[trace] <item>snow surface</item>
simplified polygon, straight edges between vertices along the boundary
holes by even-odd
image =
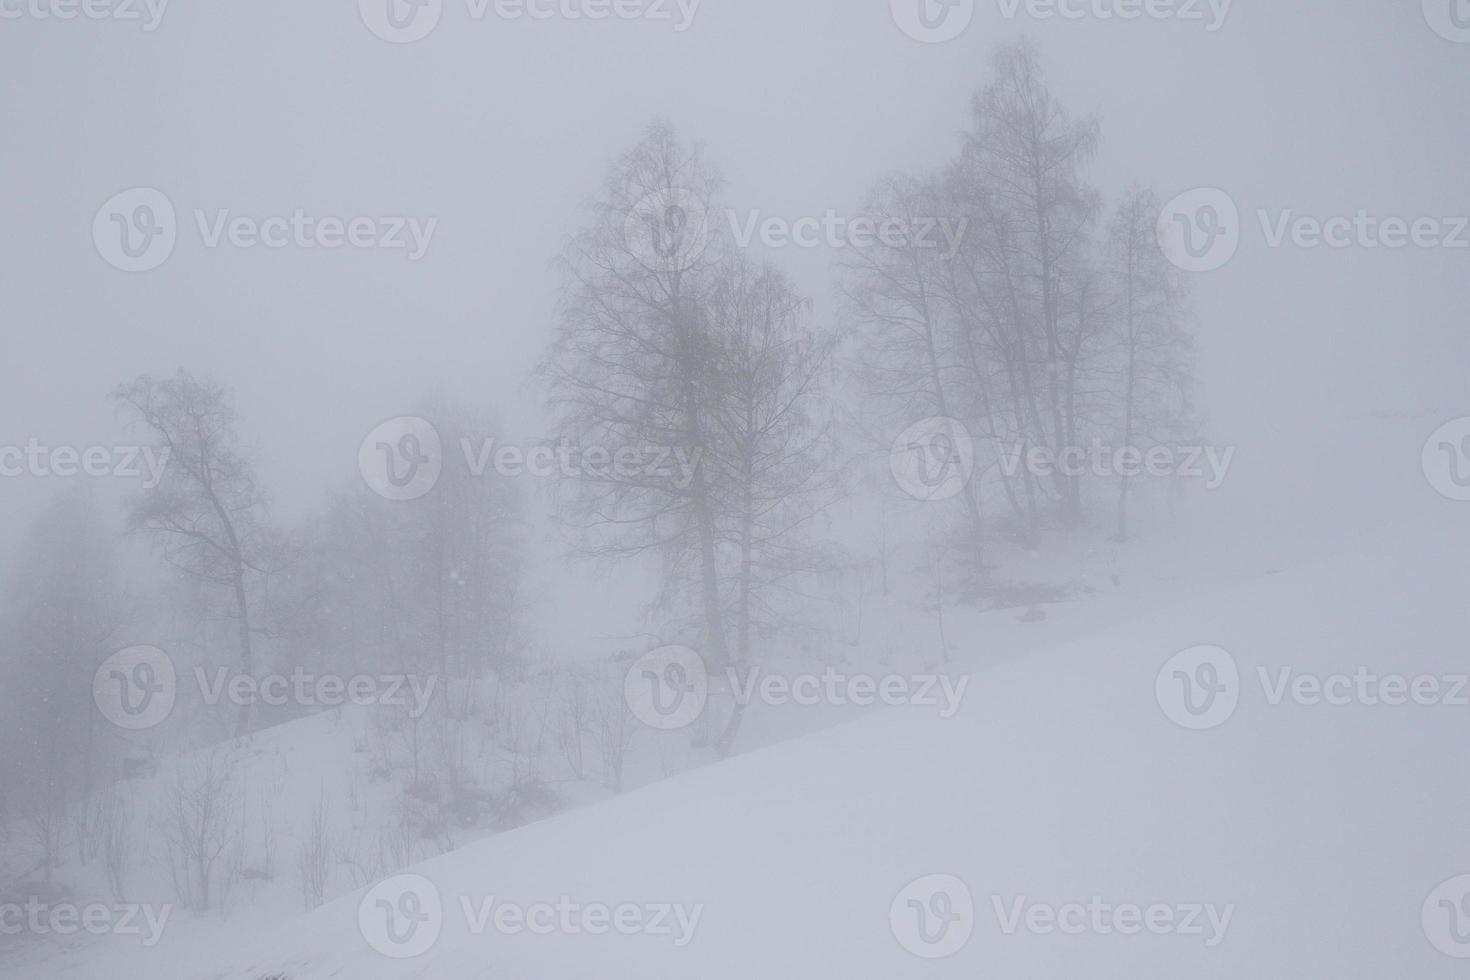
[[[240,882],[225,914],[174,912],[161,944],[147,949],[131,936],[0,939],[0,978],[72,980],[356,980],[627,977],[1441,978],[1466,976],[1466,963],[1435,950],[1420,917],[1439,884],[1470,871],[1470,783],[1463,760],[1470,705],[1270,705],[1256,669],[1313,674],[1464,675],[1470,624],[1470,512],[1433,494],[1417,469],[1422,423],[1354,424],[1320,437],[1290,459],[1243,455],[1229,487],[1147,538],[1119,547],[1096,540],[1000,558],[1014,581],[1054,582],[1063,570],[1084,589],[1038,622],[1022,622],[1021,609],[946,608],[952,673],[972,678],[959,714],[945,720],[933,709],[752,708],[735,758],[661,778],[692,760],[646,753],[627,793],[614,798],[585,785],[564,799],[574,810],[512,830],[455,834],[455,849],[356,890],[337,879],[329,903],[304,916],[291,865],[304,822],[318,798],[332,801],[334,838],[366,845],[399,805],[391,785],[361,778],[367,714],[335,711],[255,734],[240,750],[251,815],[268,810],[278,842],[274,879]],[[459,902],[476,911],[492,895],[498,902],[698,906],[699,920],[687,945],[666,936],[473,933]],[[1007,933],[1000,923],[1023,897],[1026,903],[1210,905],[1231,915],[1220,942],[1203,935]],[[848,649],[772,658],[776,671],[827,663],[907,673],[936,665],[934,623],[905,574],[888,600],[872,600],[862,635]],[[1160,671],[1176,652],[1214,643],[1233,654],[1244,682],[1236,714],[1216,729],[1190,732],[1167,718],[1154,693]],[[904,946],[889,913],[910,883],[936,874],[961,878],[974,901],[973,935],[948,959],[921,959]],[[440,936],[421,956],[395,960],[372,947],[358,914],[402,875],[426,878],[444,902]],[[166,879],[134,883],[137,900],[174,901]],[[73,881],[79,901],[106,893],[98,883]],[[136,789],[145,795],[168,782],[163,770]],[[157,800],[138,800],[139,820],[156,812]],[[141,855],[157,870],[156,841]]]
[[[274,933],[254,938],[232,966],[195,975],[223,980],[394,980],[398,978],[765,977],[1460,977],[1466,965],[1436,952],[1420,927],[1421,904],[1439,882],[1470,869],[1464,748],[1470,707],[1270,705],[1255,675],[1259,666],[1325,674],[1364,667],[1410,675],[1463,673],[1470,614],[1466,537],[1426,524],[1422,535],[1400,535],[1391,543],[1354,542],[1350,553],[1184,603],[1027,659],[1003,662],[978,671],[961,714],[947,721],[919,709],[898,709],[748,754],[475,844],[411,869],[433,882],[446,904],[441,936],[422,957],[395,961],[371,949],[359,928],[359,893],[338,900]],[[692,942],[680,949],[666,936],[472,934],[458,902],[492,896],[508,902],[699,903],[704,909]],[[1224,941],[1209,949],[1204,936],[1004,934],[992,902],[1009,907],[1022,895],[1033,901],[1235,906]],[[1187,731],[1168,720],[1154,697],[1156,673],[1175,652],[1206,642],[1231,650],[1245,679],[1238,712],[1217,730]],[[889,926],[890,903],[910,881],[933,873],[959,876],[974,894],[975,934],[952,958],[928,961],[907,953]]]

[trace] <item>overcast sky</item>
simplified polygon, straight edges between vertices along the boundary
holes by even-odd
[[[920,44],[897,28],[887,0],[704,0],[685,32],[666,21],[473,20],[463,0],[447,0],[438,29],[418,43],[390,44],[371,34],[352,0],[189,4],[174,0],[153,32],[136,22],[0,19],[0,175],[0,297],[8,346],[0,392],[0,443],[107,444],[119,439],[105,393],[124,378],[186,366],[236,385],[244,431],[258,447],[260,471],[287,515],[314,504],[328,484],[352,478],[361,437],[434,384],[501,410],[519,439],[535,434],[537,396],[525,381],[552,323],[557,281],[550,265],[611,160],[660,114],[705,144],[726,178],[729,205],[789,217],[853,211],[881,173],[934,167],[949,158],[994,44],[1023,33],[1037,41],[1055,88],[1074,112],[1100,115],[1104,140],[1092,180],[1109,197],[1132,179],[1153,184],[1164,199],[1200,185],[1227,189],[1244,215],[1243,244],[1225,269],[1196,276],[1205,408],[1222,440],[1305,434],[1280,419],[1337,417],[1375,409],[1465,414],[1470,250],[1267,249],[1255,211],[1414,217],[1470,214],[1470,48],[1432,32],[1417,0],[1237,0],[1217,32],[1199,22],[1006,19],[998,0],[981,0],[969,29],[948,44]],[[193,212],[288,216],[298,208],[313,216],[438,218],[426,255],[411,262],[404,251],[205,248]],[[179,243],[161,268],[132,275],[109,266],[92,243],[93,216],[113,194],[138,185],[162,190],[179,211]],[[776,256],[831,316],[831,252],[787,249]],[[0,479],[0,545],[52,489],[47,480]]]

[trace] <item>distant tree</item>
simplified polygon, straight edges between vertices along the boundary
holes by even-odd
[[[832,345],[805,321],[809,304],[780,272],[732,260],[713,299],[715,367],[722,379],[707,464],[714,475],[712,497],[719,519],[721,542],[732,546],[736,568],[726,576],[735,583],[729,604],[735,626],[734,665],[744,668],[750,661],[756,636],[770,639],[792,625],[790,597],[801,596],[800,580],[833,564],[835,548],[818,544],[813,527],[839,491],[832,462],[829,383]],[[732,748],[743,712],[737,701],[730,720],[715,746],[723,754]]]
[[[614,452],[652,447],[682,451],[696,464],[684,480],[653,473],[580,474],[562,483],[562,513],[577,531],[581,554],[611,560],[656,552],[663,559],[665,601],[692,596],[706,639],[705,658],[716,671],[749,661],[757,639],[788,627],[799,580],[830,562],[830,550],[814,543],[813,528],[835,491],[830,430],[832,341],[808,322],[809,303],[778,270],[755,265],[738,250],[714,200],[720,182],[697,149],[686,150],[669,127],[657,124],[614,166],[590,226],[573,241],[562,263],[566,284],[560,329],[543,367],[562,438],[576,445],[597,445]],[[740,726],[737,709],[714,746],[727,752]]]
[[[114,399],[167,457],[162,483],[136,498],[130,514],[129,529],[149,535],[161,543],[166,561],[188,575],[229,589],[238,629],[240,671],[249,676],[254,670],[254,625],[252,619],[252,595],[255,577],[268,575],[288,562],[288,551],[266,523],[266,499],[240,445],[232,394],[219,383],[195,377],[182,369],[171,378],[159,379],[145,375],[116,389]],[[239,706],[235,729],[237,737],[250,731],[250,706],[247,700]]]
[[[710,305],[725,269],[725,243],[718,235],[714,198],[720,182],[698,148],[686,149],[669,126],[657,123],[611,169],[602,198],[593,205],[591,222],[571,243],[561,261],[564,289],[558,333],[542,369],[562,438],[577,446],[601,446],[613,450],[659,447],[703,454],[712,446],[721,385]],[[691,567],[696,577],[708,656],[718,668],[730,663],[719,557],[719,524],[710,472],[700,464],[687,482],[661,474],[619,474],[562,481],[562,515],[579,534],[579,555],[614,560],[657,551],[674,568]]]
[[[1099,142],[1099,127],[1094,119],[1072,119],[1048,87],[1034,45],[1022,42],[1001,46],[992,60],[992,79],[973,98],[970,127],[956,174],[971,202],[983,202],[990,231],[993,307],[1009,321],[1011,343],[1006,344],[1023,419],[1037,444],[1049,447],[1057,457],[1078,443],[1085,400],[1078,397],[1083,361],[1093,352],[1098,323],[1088,316],[1083,291],[1089,259],[1089,231],[1098,209],[1098,196],[1081,178],[1081,168],[1093,157]],[[1081,518],[1080,480],[1059,470],[1054,480],[1064,526],[1075,527]]]
[[[89,797],[98,784],[99,718],[92,700],[92,676],[125,618],[121,592],[116,585],[112,545],[90,492],[79,488],[57,498],[32,528],[10,596],[10,622],[14,656],[10,669],[9,738],[5,754],[16,762],[16,780],[6,788],[20,797],[21,811],[41,852],[47,882],[57,861],[71,799],[78,800],[80,814],[89,814]]]
[[[436,396],[422,400],[414,412],[435,426],[446,458],[439,480],[425,496],[411,501],[384,501],[356,480],[332,496],[322,514],[309,522],[307,555],[284,581],[275,602],[283,634],[294,638],[293,647],[315,650],[336,669],[419,670],[473,683],[487,670],[508,668],[521,657],[525,597],[527,534],[524,495],[512,479],[460,465],[465,445],[476,454],[499,435],[494,418]]]
[[[1115,299],[1109,339],[1119,381],[1116,416],[1122,447],[1135,447],[1141,436],[1154,443],[1180,434],[1192,425],[1190,392],[1193,366],[1193,340],[1186,328],[1186,298],[1184,281],[1156,244],[1155,226],[1162,207],[1156,195],[1148,188],[1134,187],[1125,192],[1109,228],[1107,271]],[[1122,474],[1118,489],[1116,537],[1121,541],[1129,537],[1128,504],[1131,480]]]
[[[961,346],[954,325],[954,302],[945,292],[955,255],[907,238],[850,250],[843,268],[846,318],[855,344],[857,377],[868,395],[868,409],[883,420],[899,420],[883,428],[900,430],[930,416],[962,420],[974,419],[975,375],[965,359],[974,353]],[[932,179],[895,175],[884,178],[870,194],[865,212],[876,220],[897,222],[911,228],[921,227],[921,222],[945,216],[954,209],[939,183]],[[983,564],[984,517],[978,487],[973,480],[961,494],[977,565]]]

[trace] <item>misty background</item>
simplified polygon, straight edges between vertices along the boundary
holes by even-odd
[[[0,765],[0,911],[19,894],[161,902],[181,913],[159,954],[114,942],[120,970],[247,980],[413,977],[414,962],[383,957],[352,896],[421,871],[446,893],[478,886],[623,890],[649,865],[662,900],[694,890],[711,914],[692,959],[647,966],[634,945],[596,953],[604,975],[756,975],[764,941],[796,975],[890,964],[913,945],[881,926],[894,885],[927,871],[979,868],[1023,892],[1099,881],[1241,902],[1242,920],[1218,975],[1260,975],[1257,954],[1299,974],[1327,946],[1366,972],[1430,955],[1410,920],[1429,886],[1453,871],[1470,789],[1444,774],[1464,740],[1457,714],[1286,715],[1249,702],[1215,741],[1187,741],[1154,678],[1166,656],[1219,642],[1249,668],[1279,660],[1324,674],[1350,661],[1445,672],[1463,667],[1465,474],[1470,458],[1470,248],[1271,247],[1259,216],[1416,218],[1470,216],[1470,47],[1437,35],[1418,0],[1234,0],[1217,31],[1204,20],[1040,19],[986,0],[954,41],[921,44],[898,27],[890,0],[705,0],[667,20],[476,19],[456,0],[422,41],[391,44],[370,31],[355,2],[167,5],[160,23],[40,19],[0,0],[0,308],[7,344],[0,376],[0,447],[153,445],[139,411],[182,370],[233,405],[250,572],[163,543],[146,487],[118,477],[0,476],[0,660],[12,675],[0,736],[19,733]],[[886,179],[931,176],[961,161],[975,97],[1027,50],[1068,117],[1100,125],[1076,183],[1096,191],[1085,258],[1057,274],[1068,290],[1098,271],[1102,329],[1085,357],[1084,434],[1117,435],[1113,220],[1128,188],[1149,188],[1148,208],[1199,188],[1220,188],[1239,206],[1240,245],[1220,269],[1190,274],[1149,257],[1188,405],[1157,391],[1164,443],[1231,452],[1218,489],[1183,480],[1136,480],[1126,533],[1116,533],[1117,485],[1089,477],[1078,515],[1048,496],[1029,542],[1022,507],[994,467],[969,484],[986,515],[969,525],[959,503],[926,503],[889,465],[929,398],[873,389],[859,250],[754,243],[703,281],[698,301],[739,323],[753,295],[810,302],[791,318],[820,393],[792,429],[817,447],[763,484],[793,516],[791,592],[783,594],[786,529],[772,533],[772,599],[730,662],[790,674],[821,668],[926,672],[952,702],[937,719],[824,704],[811,711],[758,703],[745,721],[714,671],[709,710],[675,730],[646,731],[623,671],[643,651],[718,633],[697,573],[718,566],[734,590],[734,547],[701,555],[686,537],[628,560],[576,561],[576,507],[556,479],[463,479],[458,435],[526,448],[572,431],[612,445],[628,433],[554,399],[594,392],[602,379],[567,341],[615,288],[579,294],[569,274],[616,230],[629,150],[656,146],[665,125],[722,179],[714,214],[784,219],[864,216]],[[184,699],[166,726],[121,734],[89,679],[97,660],[132,643],[164,647],[180,667],[234,668],[241,609],[261,635],[243,671],[417,669],[443,680],[443,702],[426,715],[295,705],[236,715]],[[421,259],[404,249],[205,246],[194,215],[406,218],[435,223]],[[114,194],[154,187],[177,209],[178,244],[158,269],[121,272],[93,240],[94,219]],[[440,426],[447,475],[425,502],[388,502],[361,455],[380,429],[420,415]],[[26,940],[0,944],[0,973],[90,977],[110,959]],[[1195,962],[1172,948],[1119,956],[1088,947],[1095,976],[1177,975]],[[567,976],[586,966],[572,942],[503,949],[507,975]],[[1282,938],[1248,930],[1302,915],[1344,878],[1362,900],[1345,918]],[[446,979],[475,975],[482,945],[445,939],[422,967]],[[1077,975],[1069,954],[1003,947],[1037,975]],[[789,935],[783,902],[810,904],[810,884],[833,911]],[[216,859],[189,850],[189,819],[219,838]],[[1019,407],[955,410],[979,431]],[[1356,951],[1384,921],[1394,925],[1379,961]],[[980,391],[1030,356],[976,368]],[[1196,864],[1187,848],[1212,833],[1223,857]],[[240,972],[223,972],[223,942],[249,950]],[[791,281],[738,279],[746,258]],[[680,350],[711,387],[721,374]],[[875,908],[879,927],[840,935]],[[664,832],[681,861],[656,863]],[[1351,869],[1325,850],[1367,854]]]
[[[432,387],[496,409],[522,440],[541,432],[540,394],[525,380],[548,339],[558,287],[549,260],[560,251],[609,162],[656,116],[668,117],[687,139],[703,141],[726,180],[729,206],[788,216],[854,211],[879,175],[934,168],[954,152],[967,107],[996,42],[1027,33],[1040,43],[1051,86],[1075,115],[1098,114],[1104,142],[1088,176],[1101,189],[1148,183],[1165,199],[1195,186],[1220,186],[1235,196],[1248,225],[1239,255],[1222,271],[1195,277],[1202,405],[1214,440],[1243,445],[1239,469],[1311,466],[1314,422],[1381,410],[1446,414],[1462,391],[1470,339],[1458,314],[1467,297],[1462,255],[1449,250],[1265,249],[1253,217],[1256,207],[1314,213],[1452,214],[1470,210],[1462,168],[1470,153],[1465,50],[1433,34],[1410,2],[1237,3],[1217,33],[1193,23],[1007,20],[984,2],[966,33],[948,44],[917,44],[895,29],[885,2],[704,2],[687,32],[653,22],[471,21],[452,3],[439,29],[417,44],[389,45],[368,33],[351,5],[171,6],[155,33],[121,22],[6,22],[0,49],[12,85],[0,111],[4,179],[0,256],[10,349],[0,405],[9,443],[93,444],[123,441],[104,395],[126,377],[183,367],[230,384],[280,518],[298,518],[324,487],[349,475],[362,437]],[[410,264],[402,252],[205,249],[185,226],[193,207],[250,214],[409,214],[440,219],[429,253]],[[181,211],[180,244],[166,265],[150,274],[124,275],[98,258],[89,235],[93,214],[112,194],[131,186],[159,187]],[[778,259],[827,322],[834,317],[831,250],[782,249]],[[46,480],[0,480],[0,540],[9,545],[49,491]]]

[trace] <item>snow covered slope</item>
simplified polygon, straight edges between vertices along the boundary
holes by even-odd
[[[748,977],[1436,978],[1466,976],[1464,920],[1454,877],[1470,872],[1470,780],[1464,760],[1470,710],[1454,676],[1466,673],[1470,615],[1469,536],[1441,518],[1386,545],[1352,542],[1353,557],[1309,565],[1166,610],[1045,654],[979,671],[956,718],[901,708],[746,755],[470,846],[329,905],[193,975],[231,980]],[[1199,717],[1179,707],[1176,673],[1229,686],[1228,668],[1212,675],[1173,655],[1207,643],[1229,651],[1241,679]],[[1314,679],[1341,705],[1313,701]],[[597,919],[599,905],[626,928]]]

